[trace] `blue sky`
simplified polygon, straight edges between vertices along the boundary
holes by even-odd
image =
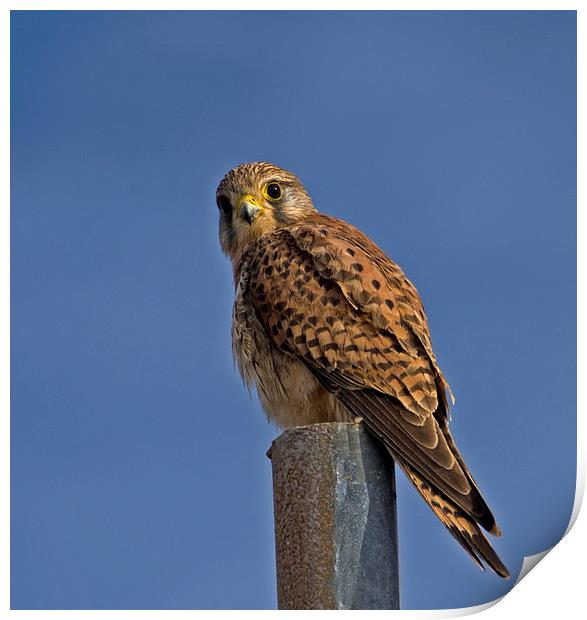
[[[249,398],[233,367],[230,344],[231,271],[218,246],[214,189],[226,170],[243,161],[265,159],[297,172],[319,209],[354,223],[399,263],[419,289],[428,313],[435,352],[457,398],[451,428],[505,535],[495,545],[515,576],[524,557],[555,544],[567,525],[574,499],[576,447],[576,25],[574,12],[393,12],[385,13],[13,12],[11,33],[12,261],[12,608],[263,609],[276,607],[270,462],[264,454],[278,431],[267,423],[256,398]],[[477,569],[398,472],[398,498],[402,607],[411,608],[459,607],[487,602],[505,593],[512,585]]]

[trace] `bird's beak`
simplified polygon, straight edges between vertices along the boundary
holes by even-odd
[[[262,205],[252,196],[247,194],[241,197],[238,204],[238,212],[241,218],[245,220],[250,226],[263,209]]]

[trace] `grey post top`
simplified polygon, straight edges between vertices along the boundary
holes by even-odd
[[[373,440],[363,425],[354,423],[326,423],[288,429],[274,441],[269,453],[272,462],[274,499],[278,598],[278,609],[399,609],[399,588],[394,466],[391,456]]]

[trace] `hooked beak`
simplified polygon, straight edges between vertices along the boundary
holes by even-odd
[[[239,207],[238,211],[241,218],[245,220],[250,226],[261,212],[263,208],[253,196],[249,195],[244,195],[239,201]]]

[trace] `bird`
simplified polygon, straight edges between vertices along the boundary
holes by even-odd
[[[229,170],[216,188],[216,202],[219,212],[219,242],[232,264],[235,293],[232,320],[232,351],[243,380],[249,388],[254,387],[268,419],[283,429],[316,423],[360,421],[387,450],[441,522],[481,569],[488,565],[498,576],[509,579],[509,572],[482,531],[502,536],[494,517],[464,461],[449,430],[449,397],[455,401],[433,351],[426,314],[416,288],[403,272],[372,240],[346,221],[319,212],[297,175],[268,162],[249,162]]]

